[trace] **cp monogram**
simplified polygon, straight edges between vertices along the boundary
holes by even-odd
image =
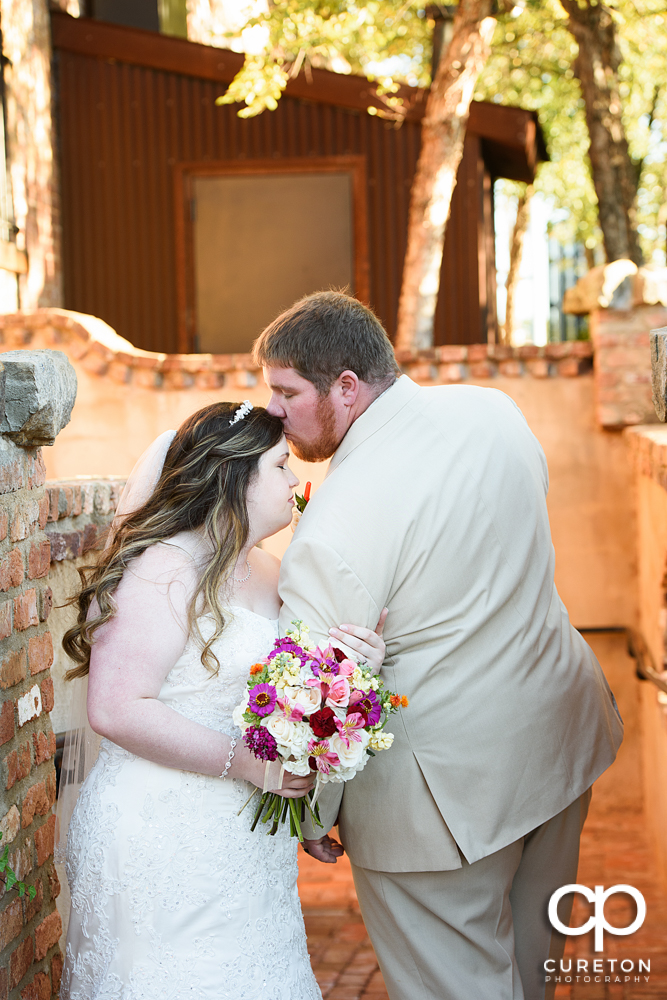
[[[632,933],[641,927],[646,917],[646,905],[643,895],[635,888],[629,885],[619,884],[605,890],[603,886],[595,886],[594,890],[579,884],[569,884],[558,889],[551,896],[548,907],[548,916],[553,927],[562,934],[575,936],[582,935],[594,928],[594,947],[596,952],[603,951],[603,934],[605,930],[614,935],[624,936]],[[565,927],[558,917],[557,909],[560,899],[570,893],[581,893],[589,902],[594,903],[594,913],[585,924],[578,927]],[[604,915],[604,906],[607,899],[615,893],[627,893],[635,900],[637,911],[634,921],[626,927],[618,928],[609,924]]]

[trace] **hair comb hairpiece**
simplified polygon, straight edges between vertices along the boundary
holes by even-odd
[[[229,422],[230,426],[243,419],[254,407],[252,403],[248,400],[245,400],[236,412],[234,416]]]

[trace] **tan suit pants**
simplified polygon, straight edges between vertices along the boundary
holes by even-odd
[[[566,938],[552,930],[547,915],[548,900],[557,887],[576,882],[580,835],[590,802],[590,790],[563,811],[511,845],[483,859],[453,871],[392,873],[352,867],[362,915],[383,973],[390,1000],[552,1000],[554,986],[545,983],[544,961],[562,956]],[[563,923],[568,924],[573,898],[570,894],[562,900],[558,912]]]

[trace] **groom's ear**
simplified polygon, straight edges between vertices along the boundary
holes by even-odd
[[[345,406],[352,406],[356,401],[359,393],[360,381],[356,373],[350,370],[345,370],[340,375],[332,387],[337,393],[341,402]]]

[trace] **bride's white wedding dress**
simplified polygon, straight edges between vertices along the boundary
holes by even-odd
[[[251,833],[254,801],[240,816],[236,815],[254,787],[247,783],[176,770],[146,761],[103,739],[98,759],[83,786],[70,823],[67,852],[67,871],[72,903],[60,1000],[238,1000],[322,1000],[310,966],[297,887],[297,843],[284,825],[273,838],[261,826]],[[201,664],[199,647],[191,639],[161,688],[159,699],[186,717],[214,729],[240,737],[232,722],[232,710],[242,697],[250,665],[267,654],[277,634],[277,623],[240,608],[233,608],[233,618],[214,647],[221,668],[215,677]],[[203,635],[212,624],[210,619],[199,619]]]

